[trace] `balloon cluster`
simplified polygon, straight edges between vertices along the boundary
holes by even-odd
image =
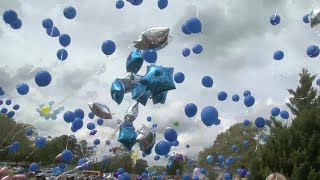
[[[4,22],[10,25],[12,29],[20,29],[22,27],[22,23],[21,18],[20,20],[17,14],[14,10],[8,9],[10,10],[6,10],[3,14],[3,18]]]
[[[64,107],[62,106],[54,108],[53,105],[54,105],[54,101],[50,101],[48,104],[48,105],[43,104],[39,104],[37,109],[36,110],[40,115],[40,116],[45,118],[46,120],[53,119],[51,120],[55,120],[57,119],[57,115],[61,113],[64,109]]]
[[[10,99],[7,99],[4,103],[3,100],[0,99],[0,106],[5,105],[8,107],[5,107],[1,108],[0,113],[1,114],[5,115],[9,118],[13,118],[15,114],[15,111],[19,110],[20,108],[19,104],[16,104],[12,106],[12,109],[14,110],[10,110],[8,106],[9,106],[13,103],[12,102]]]

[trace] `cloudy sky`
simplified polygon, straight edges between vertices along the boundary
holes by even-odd
[[[103,142],[114,132],[117,118],[122,119],[128,107],[134,102],[128,93],[119,107],[110,97],[110,86],[114,79],[126,73],[125,64],[126,58],[133,48],[128,48],[146,28],[159,25],[169,27],[173,39],[165,49],[159,51],[157,65],[175,68],[175,72],[183,72],[187,78],[183,84],[177,84],[177,89],[169,92],[166,103],[162,105],[154,105],[150,102],[145,106],[140,106],[139,118],[133,123],[137,129],[144,124],[151,126],[154,122],[158,124],[157,140],[162,140],[165,128],[173,125],[173,121],[180,121],[180,126],[177,130],[179,135],[180,147],[171,149],[195,158],[200,150],[211,145],[218,134],[232,125],[245,119],[253,120],[258,116],[268,117],[273,106],[285,109],[285,102],[289,96],[285,89],[297,87],[299,73],[302,67],[306,67],[313,73],[319,73],[319,58],[307,58],[306,50],[309,45],[318,44],[319,38],[316,28],[312,29],[302,21],[303,15],[309,13],[316,4],[310,0],[301,1],[295,0],[246,0],[242,1],[228,0],[179,0],[169,1],[168,7],[162,11],[158,9],[156,0],[143,2],[141,6],[136,7],[126,3],[122,10],[115,9],[115,0],[108,1],[102,0],[53,0],[49,1],[37,0],[2,0],[0,4],[1,14],[7,9],[15,9],[23,23],[21,30],[13,30],[1,20],[0,25],[0,85],[7,93],[2,99],[10,98],[23,107],[16,115],[17,121],[31,124],[36,127],[42,136],[56,136],[69,133],[70,125],[64,122],[61,115],[55,121],[42,119],[35,110],[38,104],[50,101],[61,102],[65,109],[73,111],[79,107],[89,113],[88,102],[95,101],[106,103],[115,114],[115,119],[107,121],[102,127],[97,127],[98,132],[95,137],[89,136],[89,132],[85,127],[90,120],[86,116],[84,128],[74,134],[80,139],[87,139],[91,144],[96,137]],[[43,18],[51,18],[62,33],[68,33],[73,40],[68,48],[69,56],[63,63],[56,58],[56,51],[61,48],[57,38],[50,38],[41,24]],[[208,105],[218,108],[221,125],[207,128],[199,119],[200,110]],[[197,12],[203,26],[203,35],[186,35],[181,32],[181,25],[189,18],[196,16]],[[29,71],[35,67],[48,70],[53,78],[49,87],[39,88],[34,83],[34,73],[27,75]],[[107,58],[101,51],[102,41],[112,39],[118,47],[115,53]],[[203,44],[204,53],[184,58],[180,52],[186,47],[192,48],[196,44]],[[191,102],[197,104],[199,112],[195,118],[189,120],[184,114],[184,106]],[[249,89],[256,99],[255,107],[248,109],[244,106],[242,92]],[[77,17],[71,21],[63,17],[63,10],[69,4],[77,9]],[[30,93],[25,96],[19,96],[14,87],[21,81],[30,85]],[[215,87],[208,89],[201,86],[201,78],[206,75],[213,76]],[[277,26],[272,26],[269,22],[270,16],[276,13],[276,8],[282,22]],[[282,61],[273,61],[273,53],[277,50],[284,50],[285,56]],[[225,102],[218,102],[217,93],[222,90],[227,92],[229,96]],[[102,143],[97,149],[99,156],[107,154],[109,148]],[[241,94],[241,101],[237,103],[230,101],[233,93]],[[150,164],[166,165],[165,160],[155,163],[152,156],[148,158]],[[144,74],[147,65],[146,61],[139,74]],[[106,69],[101,73],[95,74],[102,65]],[[146,121],[146,116],[152,116],[152,123]],[[185,144],[191,144],[190,150],[185,148]],[[118,144],[114,138],[112,145]],[[137,145],[132,150],[139,150]]]

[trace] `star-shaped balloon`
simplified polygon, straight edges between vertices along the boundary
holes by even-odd
[[[153,103],[155,104],[159,103],[164,104],[165,103],[168,91],[166,91],[162,93],[155,96],[152,96]]]
[[[132,86],[133,84],[132,95],[132,99],[134,99],[140,103],[145,106],[150,96],[151,96],[151,92],[146,89],[148,88],[144,85],[140,83],[133,83]]]
[[[125,89],[124,91],[124,86],[120,80],[118,79],[117,79],[112,83],[111,90],[111,96],[114,101],[118,104],[120,104],[122,101],[124,97]]]
[[[173,72],[174,68],[173,68],[158,66],[152,65],[154,66],[148,66],[147,70],[147,74],[141,79],[140,83],[146,86],[148,90],[150,90],[152,94],[152,96],[155,96],[160,94],[166,91],[173,90],[171,89],[176,89],[173,78]]]
[[[144,60],[143,61],[143,57],[140,50],[139,49],[135,49],[135,50],[131,52],[127,59],[126,66],[127,73],[128,72],[137,73],[141,68],[143,64]]]
[[[120,126],[120,130],[119,134],[118,141],[129,150],[133,147],[136,142],[137,134],[134,127],[132,125],[126,124],[127,125],[122,125]]]

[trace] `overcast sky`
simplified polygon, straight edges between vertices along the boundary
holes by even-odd
[[[133,125],[138,128],[145,124],[150,126],[154,123],[158,123],[157,140],[162,140],[164,130],[178,120],[180,124],[178,131],[180,146],[171,150],[196,158],[199,151],[213,144],[217,135],[232,125],[245,119],[253,120],[258,116],[269,117],[271,107],[276,106],[286,110],[285,102],[289,96],[286,89],[295,88],[298,82],[298,74],[304,66],[314,73],[319,73],[319,58],[309,59],[306,54],[307,46],[319,43],[319,37],[316,31],[317,27],[311,29],[309,24],[303,24],[302,16],[309,13],[315,5],[312,0],[245,0],[241,1],[231,0],[171,0],[165,10],[158,9],[156,0],[143,2],[141,6],[135,7],[126,2],[122,10],[115,9],[115,0],[53,0],[49,1],[37,0],[1,0],[0,5],[1,14],[7,9],[14,9],[24,24],[20,30],[13,30],[1,20],[0,25],[0,85],[7,93],[2,99],[10,98],[21,106],[21,110],[16,114],[16,121],[33,124],[42,136],[57,136],[69,133],[70,125],[64,122],[61,113],[56,121],[42,119],[35,110],[40,103],[46,103],[52,100],[58,103],[65,99],[62,104],[66,110],[83,109],[87,114],[89,110],[87,103],[93,101],[104,102],[116,114],[114,119],[106,121],[102,127],[97,127],[98,132],[95,137],[90,136],[85,124],[91,121],[85,116],[83,129],[74,134],[80,139],[86,139],[91,144],[96,137],[102,141],[97,150],[99,157],[108,154],[110,149],[102,143],[113,133],[117,118],[122,119],[128,107],[134,102],[128,93],[119,107],[110,97],[110,87],[114,79],[126,73],[125,61],[128,55],[133,49],[130,45],[146,28],[159,25],[169,27],[173,39],[166,48],[159,51],[157,65],[175,68],[174,72],[183,72],[186,78],[184,83],[176,84],[177,89],[169,92],[165,105],[153,105],[151,100],[146,106],[140,106],[140,113]],[[62,33],[70,34],[72,41],[68,48],[69,58],[63,63],[56,58],[56,51],[61,48],[57,38],[50,38],[41,24],[44,18],[51,18]],[[198,118],[203,107],[211,105],[218,109],[221,125],[207,128]],[[203,25],[203,35],[186,35],[181,32],[181,25],[189,18],[196,16],[197,8],[199,17]],[[35,67],[48,70],[53,78],[49,87],[39,88],[34,84],[34,72],[27,77],[27,73]],[[101,51],[102,41],[112,39],[118,47],[115,53],[107,58]],[[204,52],[198,55],[192,54],[185,59],[180,52],[186,47],[192,48],[194,44],[203,44]],[[242,92],[249,89],[256,99],[255,107],[248,109],[244,106]],[[184,114],[184,106],[191,102],[198,105],[197,117],[189,120]],[[63,10],[69,4],[77,9],[77,17],[71,21],[63,17]],[[30,85],[30,93],[25,96],[19,96],[14,87],[21,81]],[[201,78],[206,75],[213,76],[215,87],[208,89],[201,86]],[[270,16],[275,14],[276,10],[282,21],[278,26],[272,26],[269,21]],[[284,50],[285,56],[282,61],[273,61],[273,53],[277,50]],[[228,93],[228,99],[224,102],[218,102],[217,93],[222,90]],[[154,162],[153,154],[148,158],[149,164],[166,165],[166,161]],[[233,93],[240,94],[241,100],[237,103],[230,101]],[[101,65],[106,67],[104,72],[97,75],[95,73]],[[147,64],[146,61],[139,74],[145,74]],[[146,121],[146,116],[152,116],[152,123]],[[112,145],[117,145],[117,136],[112,140]],[[191,145],[190,149],[185,148],[186,143]],[[139,149],[137,144],[132,150]]]

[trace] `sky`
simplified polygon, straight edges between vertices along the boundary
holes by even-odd
[[[313,74],[319,73],[319,58],[309,58],[306,54],[307,47],[319,43],[318,27],[311,29],[309,24],[303,23],[302,18],[305,14],[310,13],[317,4],[310,0],[301,1],[295,0],[245,0],[241,1],[229,0],[180,0],[170,1],[167,9],[161,10],[157,7],[157,1],[145,1],[139,6],[133,6],[125,1],[125,8],[120,10],[115,8],[116,0],[92,0],[88,1],[72,0],[67,1],[59,0],[44,1],[40,0],[2,0],[0,4],[1,14],[7,9],[14,9],[24,24],[20,30],[12,30],[4,21],[0,21],[0,86],[8,93],[0,99],[12,99],[15,104],[20,104],[21,110],[15,115],[17,122],[28,123],[36,127],[41,136],[58,136],[64,134],[73,134],[79,139],[85,139],[92,144],[97,137],[103,142],[96,148],[99,157],[107,155],[112,145],[117,145],[117,134],[108,148],[103,141],[109,139],[117,126],[117,119],[123,119],[127,109],[134,102],[127,93],[123,102],[119,106],[111,99],[110,87],[114,79],[125,75],[126,71],[125,63],[128,55],[133,50],[132,42],[138,39],[141,32],[150,27],[157,26],[166,26],[170,28],[170,34],[173,38],[167,47],[159,51],[156,65],[174,68],[174,72],[184,72],[186,79],[182,84],[176,84],[176,89],[169,92],[166,103],[153,105],[151,101],[145,106],[139,105],[139,114],[133,125],[138,129],[144,124],[150,126],[154,123],[158,124],[157,133],[157,141],[164,139],[163,134],[166,128],[173,126],[173,121],[179,121],[180,125],[177,129],[180,146],[171,149],[196,159],[199,151],[212,145],[217,135],[235,124],[247,119],[253,121],[259,116],[268,118],[272,107],[276,106],[288,110],[284,103],[288,101],[289,95],[286,90],[297,86],[299,78],[298,74],[304,66]],[[93,137],[86,128],[86,124],[92,121],[86,116],[83,129],[75,133],[70,133],[70,125],[64,122],[61,113],[56,120],[43,120],[36,111],[38,104],[46,103],[52,100],[61,104],[66,110],[73,111],[79,107],[87,113],[89,112],[88,102],[103,102],[115,113],[114,119],[104,121],[104,125],[97,127],[98,133]],[[60,32],[69,34],[72,40],[70,46],[66,48],[69,53],[68,59],[62,62],[57,59],[56,53],[61,47],[57,38],[49,37],[41,24],[44,18],[51,18]],[[221,121],[219,126],[206,127],[200,120],[200,111],[207,106],[217,107]],[[203,26],[202,34],[184,35],[180,28],[184,22],[197,15]],[[52,76],[52,83],[44,88],[37,87],[34,81],[34,73],[28,74],[35,67],[49,71]],[[101,52],[101,45],[104,40],[113,40],[118,48],[115,53],[108,57]],[[192,54],[186,58],[181,55],[182,48],[192,48],[196,43],[204,46],[202,54]],[[250,90],[257,101],[252,108],[246,108],[243,103],[243,95],[244,90]],[[198,112],[195,118],[187,118],[184,113],[184,105],[192,102],[198,106]],[[63,15],[63,9],[69,5],[75,7],[77,11],[76,19],[68,20]],[[24,96],[19,95],[15,89],[16,85],[23,82],[30,86],[30,92]],[[214,78],[214,88],[204,88],[201,84],[202,77],[208,75]],[[273,53],[280,49],[286,54],[282,61],[273,61]],[[281,23],[275,26],[270,25],[269,18],[276,13],[281,17]],[[221,91],[227,91],[228,99],[223,102],[218,102],[217,95]],[[147,158],[149,164],[166,165],[167,161],[163,159],[157,163],[153,159],[154,154]],[[236,93],[242,98],[238,103],[232,102],[231,96]],[[148,63],[146,61],[138,74],[145,74]],[[152,117],[152,123],[146,121],[147,115]],[[100,67],[104,67],[100,73],[96,73]],[[136,151],[139,149],[137,144],[132,150]],[[186,144],[191,146],[188,150]]]

